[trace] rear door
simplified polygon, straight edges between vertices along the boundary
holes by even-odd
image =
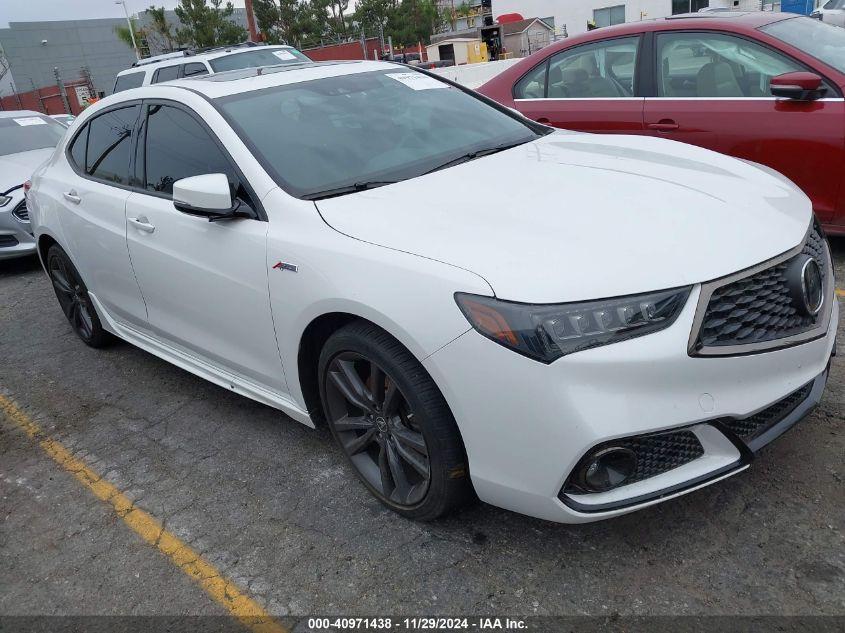
[[[514,86],[514,106],[526,116],[539,122],[561,128],[591,132],[618,133],[641,133],[643,129],[642,111],[643,99],[638,94],[637,70],[640,57],[642,35],[635,35],[594,42],[567,49],[552,56],[523,76]]]
[[[129,183],[132,139],[141,104],[136,102],[109,109],[92,117],[77,133],[67,153],[68,163],[58,161],[48,172],[49,178],[44,189],[63,209],[60,219],[66,242],[64,246],[83,277],[90,291],[106,308],[114,318],[140,326],[146,324],[146,310],[132,270],[126,246],[125,205],[130,194]]]
[[[828,178],[820,175],[842,172],[845,129],[845,110],[839,89],[833,83],[827,82],[828,98],[811,102],[800,102],[772,97],[769,86],[770,78],[787,72],[813,70],[764,44],[736,35],[711,31],[693,32],[655,32],[654,51],[655,95],[645,99],[644,118],[646,131],[651,134],[696,145],[766,165],[787,176],[808,194],[820,219],[827,221],[833,216],[836,206],[840,178]]]

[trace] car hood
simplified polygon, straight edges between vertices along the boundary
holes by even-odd
[[[32,176],[37,167],[52,155],[54,148],[45,148],[13,154],[0,156],[0,193],[17,186],[21,185]]]
[[[403,182],[315,203],[325,221],[339,232],[364,241],[452,264],[483,276],[499,298],[540,303],[602,298],[681,286],[711,280],[755,265],[798,245],[806,234],[812,215],[810,200],[787,179],[768,169],[685,144],[650,137],[597,135],[557,132],[516,148]]]

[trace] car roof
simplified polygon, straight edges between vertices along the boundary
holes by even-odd
[[[792,13],[757,11],[755,12],[718,12],[681,14],[667,17],[626,23],[597,29],[562,40],[552,45],[561,48],[568,48],[574,43],[607,39],[613,37],[650,31],[696,29],[721,30],[736,32],[750,32],[772,23],[802,17]]]
[[[234,54],[246,53],[251,51],[262,50],[293,49],[294,47],[287,45],[272,45],[270,46],[255,46],[245,47],[233,46],[202,53],[191,53],[162,60],[133,66],[127,69],[120,71],[117,76],[125,75],[136,72],[144,72],[162,67],[174,66],[194,62],[200,62]]]
[[[290,63],[264,67],[240,69],[160,83],[154,86],[172,86],[186,88],[204,95],[209,98],[214,98],[278,86],[294,84],[318,79],[392,69],[402,72],[417,72],[404,65],[381,61],[327,61],[316,62]],[[128,98],[143,98],[143,92],[146,87],[124,91]]]
[[[43,113],[29,110],[4,110],[0,112],[0,118],[7,118],[25,116],[48,116]]]

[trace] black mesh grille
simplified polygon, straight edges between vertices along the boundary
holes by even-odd
[[[718,288],[712,295],[705,313],[698,336],[698,347],[713,346],[740,345],[774,340],[802,333],[814,327],[821,316],[812,317],[801,314],[794,305],[787,286],[786,271],[791,260],[787,260],[753,275]],[[826,287],[828,272],[827,266],[826,241],[814,227],[807,240],[801,254],[808,254],[815,258],[822,272],[823,287]]]
[[[590,458],[595,453],[611,446],[627,448],[633,451],[637,457],[636,471],[624,484],[628,485],[661,474],[701,457],[705,452],[695,434],[689,430],[680,430],[633,437],[610,441],[594,447],[576,467],[564,488],[564,492],[582,493],[575,481],[576,475]]]
[[[18,240],[14,236],[10,235],[0,235],[0,248],[6,247],[10,247],[18,245]]]
[[[754,415],[744,419],[725,418],[720,421],[744,441],[747,442],[762,434],[769,428],[783,419],[799,406],[809,395],[812,389],[813,383],[811,382],[772,405]]]

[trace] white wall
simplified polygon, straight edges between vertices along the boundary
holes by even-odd
[[[626,5],[626,22],[634,22],[643,19],[655,19],[671,15],[672,5],[671,0],[493,0],[493,12],[494,18],[506,13],[519,13],[525,18],[554,16],[556,29],[559,33],[565,24],[569,36],[585,32],[587,22],[593,19],[593,10],[613,6]],[[731,0],[710,0],[710,6],[728,6]]]

